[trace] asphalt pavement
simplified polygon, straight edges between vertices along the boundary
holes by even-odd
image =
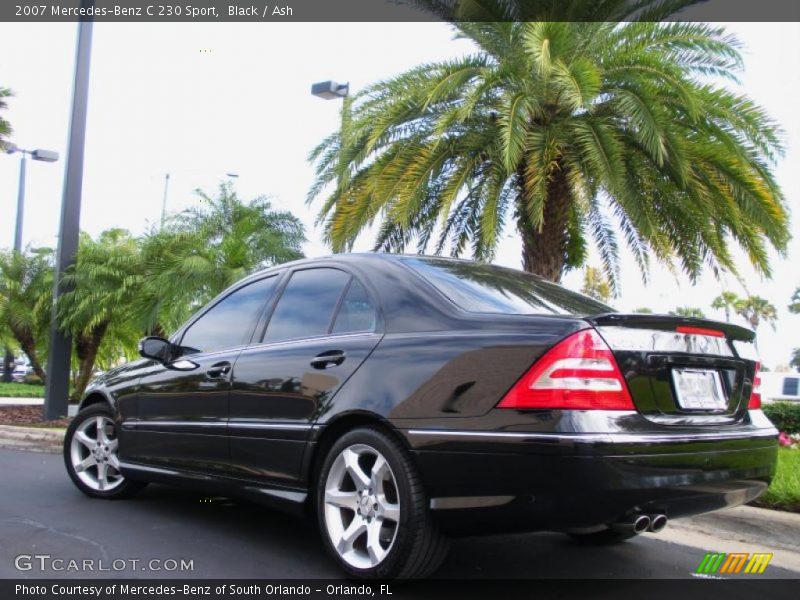
[[[84,496],[70,483],[60,455],[0,449],[0,578],[225,578],[337,578],[342,575],[324,552],[315,523],[242,501],[210,497],[153,484],[133,499],[116,501],[93,500]],[[617,547],[593,548],[573,544],[566,536],[550,533],[456,539],[446,563],[436,576],[451,579],[476,578],[691,578],[706,550],[660,540],[656,534],[646,534]],[[771,565],[761,577],[799,578],[798,572]],[[191,566],[191,570],[180,571],[180,562]]]

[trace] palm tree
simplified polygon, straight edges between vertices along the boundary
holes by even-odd
[[[705,314],[701,309],[694,307],[690,307],[677,307],[674,311],[670,311],[669,315],[675,315],[684,317],[701,318],[705,318]]]
[[[740,299],[734,292],[724,291],[714,299],[711,305],[712,308],[718,310],[723,309],[725,313],[725,318],[726,322],[730,322],[731,313],[735,308]]]
[[[632,4],[614,1],[546,3],[558,15],[561,6],[572,7],[572,22],[461,22],[453,25],[458,36],[472,40],[478,51],[462,58],[424,65],[372,85],[354,97],[342,128],[322,141],[309,155],[316,168],[316,180],[307,197],[310,202],[324,195],[319,214],[326,240],[336,252],[350,249],[359,234],[376,222],[380,225],[374,249],[399,252],[416,240],[417,249],[461,255],[469,249],[476,260],[491,260],[506,222],[513,220],[522,243],[523,269],[557,282],[564,271],[584,264],[590,239],[597,245],[612,287],[616,286],[619,233],[646,274],[649,256],[671,265],[676,262],[694,280],[705,266],[737,272],[730,246],[742,246],[758,271],[769,275],[768,244],[785,251],[789,233],[784,199],[770,168],[782,149],[779,130],[756,103],[715,83],[720,78],[735,79],[742,66],[737,41],[721,27],[689,22],[653,23],[697,0],[643,1]],[[537,16],[527,8],[543,4],[486,0],[468,5],[488,7],[503,16],[504,7],[526,19]],[[646,13],[641,21],[609,22],[633,17],[619,7],[631,5]],[[573,10],[592,10],[584,23]],[[443,6],[449,3],[419,0],[418,4]]]
[[[791,298],[791,302],[789,306],[788,305],[788,310],[792,313],[796,314],[800,314],[800,286],[794,292]]]
[[[47,335],[51,318],[51,308],[53,281],[53,252],[50,248],[29,249],[22,253],[7,251],[0,252],[0,338],[13,339],[19,347],[27,356],[35,374],[44,381],[46,377],[43,366],[47,352]]]
[[[774,330],[777,317],[777,311],[774,305],[762,297],[756,296],[748,296],[737,303],[735,307],[738,314],[741,316],[750,324],[754,331],[757,331],[762,321],[770,323]]]
[[[12,134],[12,129],[9,123],[0,116],[0,151],[4,150],[8,136]],[[0,110],[3,110],[7,108],[7,103],[4,99],[13,95],[10,89],[2,87],[0,87]]]
[[[584,280],[581,292],[586,295],[607,304],[612,296],[612,291],[609,283],[607,279],[603,274],[601,270],[593,267],[587,267],[584,274]]]
[[[59,326],[72,336],[77,369],[70,398],[74,402],[81,397],[93,373],[98,355],[113,356],[117,360],[134,354],[140,331],[135,326],[134,301],[143,284],[143,265],[138,240],[122,229],[111,229],[101,233],[96,240],[82,233],[75,264],[65,275],[63,281],[66,291],[60,298],[57,310]]]
[[[790,366],[796,369],[796,371],[800,372],[800,347],[793,350],[790,362]]]
[[[290,213],[273,209],[267,198],[260,196],[249,202],[241,201],[230,184],[222,183],[215,198],[197,189],[202,205],[187,210],[173,218],[164,231],[153,232],[144,239],[142,249],[145,265],[145,286],[137,300],[137,314],[144,330],[161,336],[178,326],[194,311],[233,283],[255,270],[303,257],[301,246],[305,239],[302,223]]]

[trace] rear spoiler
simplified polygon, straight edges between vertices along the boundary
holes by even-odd
[[[612,313],[603,314],[584,317],[584,320],[594,326],[621,326],[635,328],[673,331],[679,326],[693,327],[710,329],[724,332],[728,339],[749,342],[753,342],[755,338],[755,333],[747,328],[729,323],[706,319],[685,317],[673,315],[662,315],[639,313],[632,314]]]

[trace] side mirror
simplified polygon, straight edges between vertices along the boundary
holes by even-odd
[[[143,357],[152,359],[165,364],[170,358],[170,352],[172,345],[169,341],[159,337],[151,336],[142,339],[139,343],[139,354]]]

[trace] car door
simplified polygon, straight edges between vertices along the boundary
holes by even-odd
[[[337,268],[318,267],[294,270],[274,307],[261,340],[243,350],[237,361],[231,390],[229,428],[232,469],[241,476],[290,486],[298,482],[306,442],[314,422],[329,406],[338,389],[356,370],[380,340],[382,327],[376,302],[362,282],[351,274]]]
[[[213,303],[175,337],[180,348],[178,355],[165,364],[154,361],[145,368],[139,384],[138,412],[137,421],[126,421],[127,458],[133,461],[198,472],[224,473],[229,465],[230,454],[226,433],[230,384],[236,360],[243,348],[250,342],[276,284],[277,275],[246,283]]]

